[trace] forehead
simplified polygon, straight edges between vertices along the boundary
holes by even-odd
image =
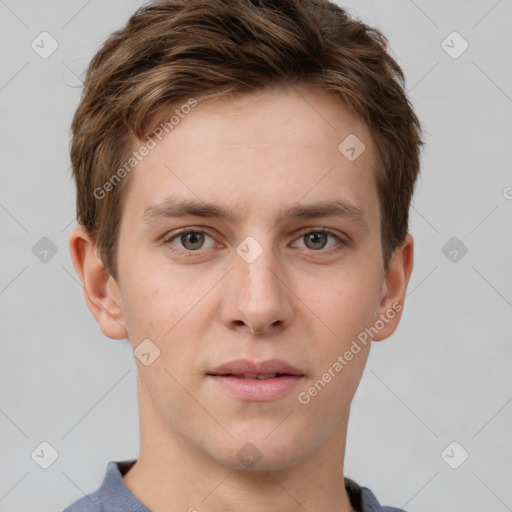
[[[364,123],[351,113],[333,96],[307,87],[263,91],[239,96],[228,96],[198,104],[179,116],[179,122],[159,140],[154,136],[155,146],[136,166],[130,177],[131,183],[124,202],[126,210],[122,215],[130,217],[131,222],[144,222],[148,217],[148,209],[154,211],[170,197],[225,206],[238,218],[246,220],[252,214],[274,217],[295,204],[323,201],[341,201],[361,211],[369,224],[378,223],[377,194],[372,166],[374,161],[372,140]]]

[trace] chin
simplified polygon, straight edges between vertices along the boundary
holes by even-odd
[[[261,436],[261,432],[266,432],[271,430],[264,429],[259,431],[260,435],[241,435],[228,441],[229,446],[225,446],[222,453],[218,451],[213,455],[216,460],[223,465],[233,470],[248,471],[254,472],[279,471],[290,469],[298,463],[304,455],[303,450],[305,441],[298,438],[294,440],[290,435],[277,436],[265,438]]]

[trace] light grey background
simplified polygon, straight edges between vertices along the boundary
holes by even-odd
[[[373,490],[382,503],[404,507],[409,512],[512,511],[512,349],[510,324],[512,309],[512,0],[353,1],[339,2],[362,20],[383,30],[407,78],[407,88],[426,132],[421,174],[411,214],[411,230],[416,242],[415,263],[401,324],[392,338],[375,345],[351,411],[345,474]],[[0,437],[1,441],[0,512],[58,511],[99,486],[108,461],[136,458],[139,449],[135,366],[128,342],[105,338],[87,308],[68,251],[67,236],[75,220],[75,199],[68,158],[69,126],[79,98],[81,73],[107,35],[121,26],[142,2],[133,0],[52,0],[0,0],[0,123],[1,161],[0,218],[2,238],[0,284],[1,336]],[[42,59],[30,46],[42,31],[48,31],[60,46],[48,59]],[[40,468],[30,455],[45,440],[58,452],[58,459],[47,469]],[[455,30],[470,44],[467,50],[456,59],[447,54],[441,43]],[[31,250],[45,236],[57,247],[57,254],[42,263]],[[454,263],[441,250],[455,236],[469,249]],[[462,40],[452,35],[446,42],[452,53],[461,49]],[[457,470],[445,463],[459,463],[463,448],[470,456]],[[455,440],[455,450],[442,451]]]

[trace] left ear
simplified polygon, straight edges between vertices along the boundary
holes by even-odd
[[[379,341],[388,338],[396,329],[400,320],[406,293],[408,282],[413,269],[414,249],[414,241],[411,235],[407,234],[403,244],[395,249],[390,262],[388,266],[382,288],[381,300],[378,311],[383,328],[378,330],[377,334],[373,337],[373,341]]]

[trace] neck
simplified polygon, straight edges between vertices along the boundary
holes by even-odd
[[[344,486],[343,469],[347,423],[349,419],[314,452],[291,467],[260,470],[262,471],[233,469],[213,459],[187,440],[177,436],[160,418],[139,387],[140,453],[136,463],[123,477],[125,484],[132,494],[150,510],[201,512],[233,512],[241,510],[248,512],[266,512],[270,508],[276,512],[291,512],[321,510],[325,512],[354,512]]]

